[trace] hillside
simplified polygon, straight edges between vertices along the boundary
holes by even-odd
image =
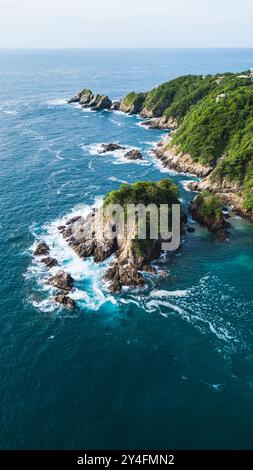
[[[192,159],[192,162],[207,168],[209,187],[214,183],[216,190],[222,187],[222,193],[226,192],[224,187],[231,186],[240,198],[243,211],[251,215],[253,210],[253,73],[248,71],[239,74],[227,73],[222,75],[194,76],[184,76],[163,84],[146,93],[131,93],[124,98],[121,105],[122,109],[132,113],[138,112],[144,117],[163,117],[163,121],[177,120],[178,128],[171,136],[163,151],[174,155],[186,156]]]

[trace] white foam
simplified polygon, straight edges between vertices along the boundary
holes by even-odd
[[[188,292],[188,290],[177,290],[173,291],[161,290],[155,290],[150,293],[151,297],[163,298],[166,297],[183,297],[187,296]]]
[[[115,177],[109,177],[108,180],[113,181],[124,184],[128,184],[128,182],[126,180],[118,179]]]
[[[218,384],[220,383],[216,384],[212,384],[212,388],[213,388],[217,391],[222,391],[222,384]]]
[[[47,104],[50,106],[61,106],[66,105],[68,101],[65,99],[54,99],[47,101]]]
[[[136,124],[139,128],[140,127],[145,130],[150,130],[148,126],[143,124],[146,122],[144,121],[139,121],[141,122],[137,122]]]
[[[93,172],[94,172],[94,167],[93,169],[92,161],[89,161],[88,166],[89,170]]]
[[[111,122],[119,127],[122,127],[123,125],[123,123],[117,121],[111,118],[108,119],[111,121]]]
[[[114,158],[111,163],[116,165],[121,164],[135,164],[144,165],[142,166],[150,165],[149,161],[144,159],[140,160],[132,160],[125,158],[125,153],[129,151],[134,149],[138,149],[138,147],[132,147],[128,146],[123,149],[120,149],[103,153],[101,153],[102,148],[102,143],[97,143],[95,144],[81,145],[81,147],[84,152],[88,151],[91,155],[95,155],[104,158],[107,156],[113,156]]]
[[[165,317],[172,315],[178,315],[182,320],[186,321],[198,330],[200,333],[205,335],[210,334],[226,345],[226,353],[229,350],[233,351],[238,348],[245,348],[244,323],[239,328],[236,311],[238,310],[238,296],[232,295],[230,287],[221,283],[219,279],[214,276],[206,275],[200,279],[199,283],[193,287],[181,290],[166,290],[155,289],[151,291],[148,299],[143,298],[143,305],[148,312],[156,312]],[[252,302],[246,303],[244,301],[242,310],[246,313],[252,311]],[[226,310],[226,315],[223,316],[220,306],[221,304],[229,306]]]
[[[55,292],[54,288],[46,283],[47,279],[56,272],[61,269],[70,274],[74,280],[76,288],[68,295],[72,298],[80,303],[81,307],[98,310],[104,302],[110,301],[111,303],[115,303],[114,298],[107,291],[102,288],[103,284],[102,279],[105,266],[110,263],[110,259],[103,263],[99,264],[95,263],[91,258],[85,259],[80,258],[68,244],[58,230],[58,226],[64,225],[69,218],[79,215],[85,218],[91,209],[91,206],[85,205],[78,205],[67,215],[41,227],[32,227],[32,232],[36,240],[29,251],[33,252],[38,242],[43,241],[49,246],[51,257],[57,259],[59,265],[49,269],[40,262],[41,257],[34,257],[31,265],[26,274],[29,277],[35,277],[38,287],[43,291],[48,293],[48,298],[41,301],[32,301],[33,305],[43,311],[47,312],[55,310],[58,307],[50,300],[50,296]],[[98,197],[93,205],[98,207],[101,203]],[[88,286],[86,291],[81,285],[88,281]]]
[[[60,160],[64,160],[63,156],[62,158],[61,156],[61,152],[62,154],[61,150],[56,151],[56,155],[55,153],[56,158]]]
[[[194,179],[191,179],[187,180],[181,180],[180,182],[186,191],[191,192],[193,191],[189,188],[189,183],[195,182],[198,180]]]
[[[14,110],[5,110],[4,113],[8,115],[17,115],[18,113],[18,111]]]

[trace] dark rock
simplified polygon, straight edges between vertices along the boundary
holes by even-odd
[[[76,305],[75,301],[63,293],[60,293],[54,297],[55,304],[56,303],[57,303],[67,307],[68,308],[73,310],[74,308],[75,310]]]
[[[48,279],[48,283],[55,287],[68,292],[72,289],[74,282],[74,281],[70,274],[67,273],[62,270],[59,270],[55,275]]]
[[[140,152],[138,151],[140,150],[135,149],[131,149],[131,150],[124,154],[124,157],[130,160],[139,160],[143,158]]]
[[[109,240],[102,243],[96,243],[96,246],[94,250],[94,261],[97,262],[101,262],[110,257],[115,250],[115,240]]]
[[[220,230],[218,231],[217,232],[217,236],[219,240],[223,242],[227,240],[228,238],[228,232],[225,230]]]
[[[71,225],[77,221],[81,219],[81,216],[76,216],[70,219],[66,222],[66,225]]]
[[[157,274],[157,269],[154,267],[149,265],[145,265],[142,267],[142,271],[149,273],[156,274]]]
[[[89,106],[90,107],[95,110],[106,109],[110,109],[112,104],[111,100],[107,97],[109,96],[101,95],[97,95],[90,101]]]
[[[190,233],[194,233],[195,232],[195,228],[193,227],[189,227],[191,226],[187,227],[187,232]]]
[[[123,150],[126,148],[118,144],[114,143],[110,143],[108,144],[102,144],[101,146],[101,150],[99,150],[99,152],[100,154],[108,152],[111,152],[117,150]]]
[[[65,229],[66,228],[65,225],[62,225],[57,227],[59,231],[61,231]]]
[[[119,100],[115,100],[112,102],[111,109],[112,110],[119,110],[121,105],[121,101]]]
[[[34,255],[37,256],[47,256],[49,253],[49,246],[44,242],[42,242],[38,244],[34,252]]]
[[[94,239],[87,239],[89,240],[81,241],[82,242],[75,241],[70,243],[70,245],[74,250],[77,254],[79,256],[83,258],[89,257],[93,255],[96,245],[96,243]]]
[[[92,92],[88,89],[84,89],[68,101],[69,104],[74,103],[79,103],[85,105],[89,103],[93,98],[94,97]]]
[[[80,97],[80,104],[85,107],[88,106],[89,106],[89,104],[92,100],[94,97],[93,92],[92,94],[91,90],[83,90]]]
[[[58,263],[56,259],[50,257],[46,257],[46,258],[41,259],[41,262],[47,266],[49,268],[50,268],[54,267],[58,265]]]
[[[61,233],[63,237],[63,238],[67,239],[71,237],[72,233],[72,230],[71,225],[70,227],[61,231]]]

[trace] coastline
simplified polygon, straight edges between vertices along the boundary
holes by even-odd
[[[190,154],[182,152],[178,145],[171,145],[173,135],[179,128],[181,124],[177,119],[171,116],[166,116],[157,111],[147,110],[144,104],[147,93],[131,93],[124,98],[120,100],[113,101],[105,95],[93,95],[91,90],[84,89],[68,101],[69,104],[78,103],[84,108],[88,108],[95,111],[104,110],[124,113],[130,115],[136,115],[143,119],[141,126],[156,130],[168,131],[168,135],[160,141],[152,151],[156,158],[161,162],[164,167],[176,172],[194,176],[201,178],[200,182],[189,185],[189,189],[197,192],[208,191],[218,196],[224,204],[228,204],[233,207],[235,213],[252,222],[253,222],[253,211],[244,208],[244,202],[241,193],[242,188],[239,183],[231,181],[224,177],[221,181],[215,180],[213,176],[215,165],[205,165],[193,159]],[[131,96],[130,100],[127,98]]]

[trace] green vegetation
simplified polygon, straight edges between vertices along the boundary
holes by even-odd
[[[248,71],[241,74],[226,73],[222,75],[209,76],[184,76],[163,84],[147,93],[143,102],[141,111],[143,115],[161,116],[176,119],[180,125],[178,129],[174,134],[170,146],[176,145],[179,151],[191,155],[192,159],[205,165],[214,167],[211,177],[217,181],[221,181],[225,178],[230,181],[235,182],[241,187],[241,193],[243,197],[245,209],[253,210],[253,73]]]
[[[126,112],[133,114],[141,112],[146,96],[146,93],[139,93],[131,92],[124,98],[121,104],[121,109]]]
[[[104,205],[105,207],[110,204],[119,204],[125,208],[127,204],[137,204],[141,203],[146,206],[149,204],[155,204],[158,206],[161,204],[169,204],[178,203],[178,199],[179,191],[177,186],[169,179],[164,179],[157,182],[152,182],[148,181],[144,182],[139,182],[131,184],[122,184],[119,190],[115,190],[108,193],[104,200]]]
[[[207,192],[200,193],[197,195],[196,200],[197,205],[200,207],[202,212],[205,217],[210,217],[214,216],[218,220],[222,218],[222,206],[221,201],[219,197],[212,194],[212,193],[205,191]]]
[[[171,219],[170,215],[171,211],[171,204],[179,204],[178,196],[179,192],[178,187],[169,179],[163,179],[156,183],[148,181],[146,182],[139,182],[132,184],[125,184],[121,185],[119,190],[112,191],[104,198],[104,205],[105,209],[109,204],[120,204],[124,209],[125,223],[127,220],[127,204],[144,204],[146,208],[150,204],[155,204],[158,208],[158,215],[159,213],[159,206],[162,204],[168,204],[169,210],[168,220],[170,225]],[[132,246],[133,252],[136,258],[146,255],[151,245],[150,228],[150,215],[148,211],[145,223],[147,232],[147,239],[138,239],[137,232],[139,220],[136,216],[136,224],[135,228],[136,236],[132,241]],[[168,229],[172,229],[169,225]]]

